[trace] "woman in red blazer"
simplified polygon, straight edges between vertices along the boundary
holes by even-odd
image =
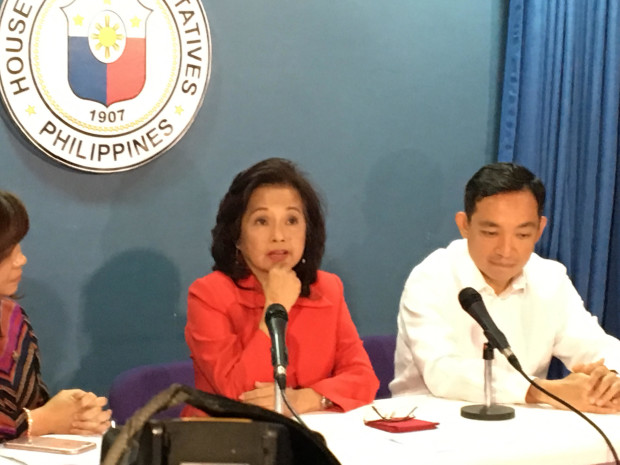
[[[318,270],[324,252],[325,230],[322,208],[317,193],[291,161],[274,158],[260,162],[237,175],[220,205],[212,237],[213,272],[190,285],[188,300],[188,318],[185,333],[194,363],[196,388],[272,409],[274,405],[273,369],[271,362],[271,343],[265,320],[266,309],[273,304],[282,305],[288,314],[286,337],[289,361],[286,394],[293,407],[300,413],[330,408],[345,411],[367,404],[373,400],[379,384],[345,303],[342,283],[336,275]],[[188,406],[184,415],[200,415],[199,411]]]

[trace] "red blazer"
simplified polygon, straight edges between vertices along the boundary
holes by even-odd
[[[184,333],[194,362],[196,388],[236,399],[244,392],[252,390],[256,381],[273,382],[273,371],[270,352],[271,344],[270,338],[258,328],[265,301],[260,285],[253,275],[241,281],[238,286],[222,272],[214,272],[195,281],[189,288],[187,324]],[[374,399],[379,383],[350,315],[344,299],[342,282],[336,275],[320,271],[308,298],[300,297],[290,310],[286,338],[289,360],[287,372],[287,387],[309,387],[328,398],[341,410],[347,411],[369,403]],[[184,410],[184,416],[203,413],[191,407]]]

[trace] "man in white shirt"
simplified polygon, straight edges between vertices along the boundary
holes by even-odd
[[[606,334],[587,310],[561,264],[543,258],[532,252],[548,221],[542,214],[546,192],[541,181],[525,168],[511,163],[494,163],[479,170],[468,182],[465,192],[465,211],[456,213],[455,220],[463,239],[455,241],[446,248],[435,251],[413,270],[407,281],[402,295],[398,317],[398,334],[395,358],[395,378],[389,386],[394,395],[429,392],[437,396],[479,402],[484,401],[484,362],[481,354],[486,340],[480,327],[460,306],[457,295],[464,287],[471,287],[480,293],[491,317],[504,334],[526,373],[543,387],[581,410],[596,413],[615,413],[620,411],[620,341]],[[533,387],[500,355],[493,361],[493,386],[497,403],[547,403],[557,406],[556,402]],[[545,380],[552,356],[558,357],[573,371],[562,380]]]

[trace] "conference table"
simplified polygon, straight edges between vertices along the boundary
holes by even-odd
[[[322,433],[330,449],[343,465],[383,464],[388,465],[514,465],[518,464],[571,465],[588,465],[613,463],[613,457],[602,437],[587,423],[574,413],[537,405],[515,405],[515,419],[499,421],[484,421],[464,419],[460,414],[461,407],[469,403],[424,396],[404,396],[375,401],[376,408],[383,414],[406,414],[415,406],[415,418],[439,423],[436,429],[402,433],[390,433],[366,426],[364,421],[378,418],[369,405],[346,413],[303,414],[303,419],[310,428]],[[0,447],[0,465],[95,465],[100,463],[100,437],[78,437],[96,442],[99,448],[77,455],[67,455],[20,451]],[[620,415],[587,415],[607,434],[615,448],[620,451]]]

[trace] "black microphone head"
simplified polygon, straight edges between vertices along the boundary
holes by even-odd
[[[288,321],[288,314],[285,308],[280,304],[271,304],[267,309],[265,316],[265,323],[269,326],[270,321],[274,319],[274,318],[278,318],[284,320],[285,322]]]
[[[279,303],[269,304],[265,314],[265,322],[271,339],[272,345],[271,349],[272,363],[274,367],[274,380],[282,391],[286,386],[286,368],[288,365],[288,357],[285,340],[285,335],[288,318],[288,313],[284,307]]]
[[[459,293],[458,298],[461,305],[463,309],[469,313],[469,307],[476,302],[482,301],[481,295],[474,288],[469,287],[462,289]]]
[[[501,351],[509,347],[508,342],[505,336],[497,327],[490,316],[481,296],[474,288],[468,287],[461,290],[458,295],[459,301],[462,307],[482,328],[485,335],[493,347]]]

